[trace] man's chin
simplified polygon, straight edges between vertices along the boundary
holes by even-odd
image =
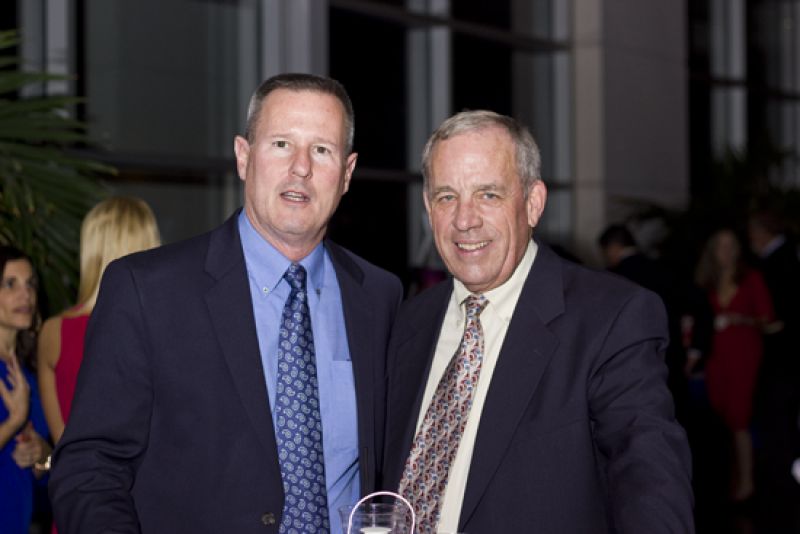
[[[482,272],[475,272],[474,270],[464,269],[449,269],[450,273],[472,292],[481,291],[481,288],[486,287],[490,282]]]

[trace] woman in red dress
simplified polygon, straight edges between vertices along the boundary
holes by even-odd
[[[727,228],[712,235],[706,245],[697,270],[697,283],[706,290],[715,315],[712,351],[706,366],[706,386],[711,406],[720,416],[731,433],[734,465],[732,470],[731,497],[735,502],[741,502],[752,496],[754,490],[752,437],[749,430],[753,407],[753,397],[757,376],[763,353],[762,332],[770,327],[775,319],[770,295],[760,273],[747,267],[743,262],[740,242],[735,233]]]
[[[156,220],[150,207],[140,199],[128,197],[111,197],[97,204],[85,217],[81,227],[80,248],[80,279],[77,305],[45,321],[40,334],[38,349],[38,377],[45,416],[53,441],[57,443],[63,433],[70,410],[80,364],[83,356],[84,338],[89,318],[96,301],[102,274],[111,261],[128,254],[158,246],[160,241]]]

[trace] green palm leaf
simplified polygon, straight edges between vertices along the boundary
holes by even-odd
[[[0,148],[0,243],[15,245],[31,256],[40,275],[46,314],[54,313],[68,306],[75,298],[78,276],[78,253],[80,224],[85,213],[108,192],[99,176],[117,172],[111,167],[82,157],[68,151],[74,144],[85,145],[90,143],[86,124],[69,117],[68,110],[83,100],[68,96],[46,96],[20,98],[16,95],[27,86],[66,77],[12,70],[19,64],[11,49],[19,43],[17,31],[0,31]]]

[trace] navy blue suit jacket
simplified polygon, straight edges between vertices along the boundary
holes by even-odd
[[[542,243],[523,289],[504,340],[482,412],[459,521],[459,532],[478,534],[500,532],[534,532],[538,534],[621,533],[693,533],[690,456],[685,433],[673,418],[673,403],[666,385],[666,367],[663,360],[667,339],[665,311],[656,295],[615,275],[592,271],[560,258]],[[385,488],[396,488],[412,442],[423,393],[442,322],[452,290],[452,281],[446,281],[405,303],[398,316],[389,349]]]
[[[60,534],[201,532],[277,533],[284,497],[273,426],[256,332],[248,279],[236,221],[237,214],[213,232],[184,242],[132,255],[110,264],[103,278],[99,299],[89,325],[85,353],[70,419],[54,457],[50,491]],[[326,243],[340,286],[356,389],[361,488],[364,493],[374,489],[383,446],[385,387],[385,356],[390,330],[403,291],[398,279],[332,243]]]

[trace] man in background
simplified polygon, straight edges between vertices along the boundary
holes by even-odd
[[[800,501],[800,486],[790,473],[793,460],[800,455],[800,436],[798,432],[798,407],[800,403],[800,264],[795,243],[787,237],[783,221],[773,210],[763,209],[752,213],[748,220],[748,234],[750,245],[771,295],[777,318],[783,327],[764,335],[764,356],[759,374],[755,400],[755,433],[758,438],[756,491],[765,524],[775,532],[796,532],[800,530],[800,513],[796,504]]]
[[[705,294],[690,278],[682,279],[675,274],[676,270],[668,268],[661,260],[652,258],[642,252],[630,230],[623,224],[611,224],[598,236],[598,242],[606,267],[609,271],[624,277],[643,287],[655,292],[662,300],[667,310],[669,341],[665,359],[669,370],[668,385],[675,401],[677,417],[685,426],[693,414],[689,406],[688,377],[695,368],[702,357],[710,353],[713,324],[713,312]],[[690,326],[686,332],[686,320]]]

